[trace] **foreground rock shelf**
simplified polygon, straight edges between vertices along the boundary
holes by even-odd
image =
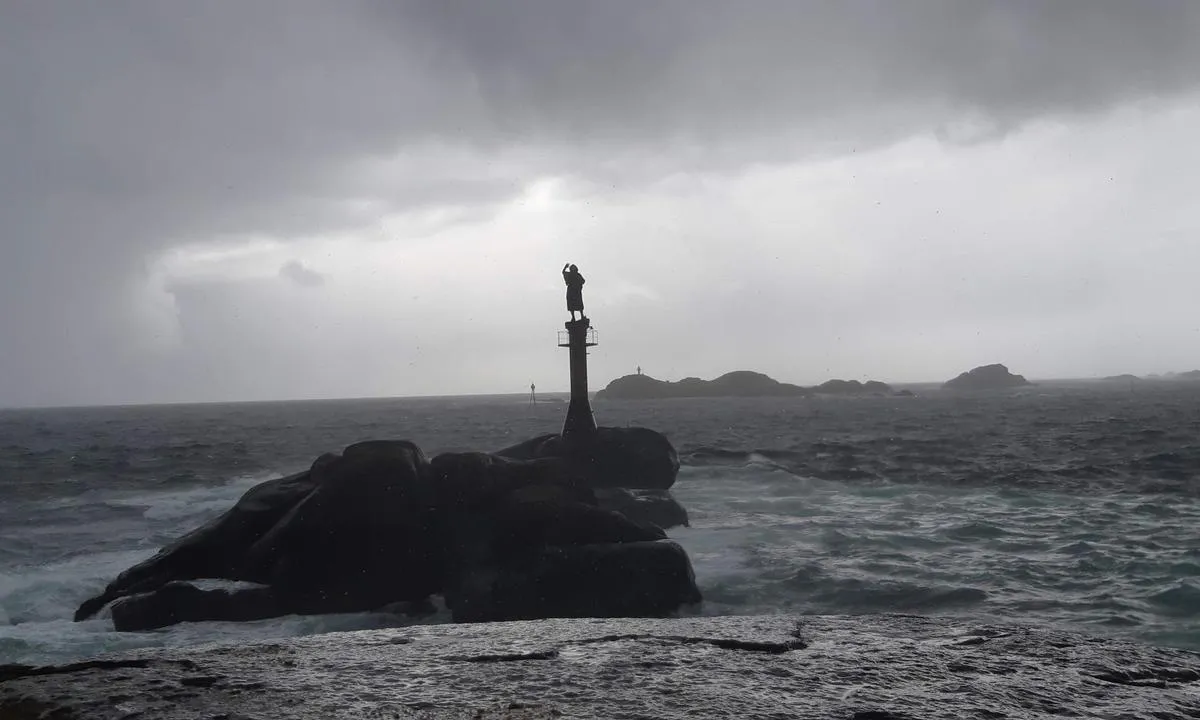
[[[769,616],[671,619],[551,620],[470,625],[426,626],[332,634],[251,645],[144,651],[55,668],[0,667],[0,717],[15,720],[51,715],[62,720],[136,718],[188,719],[413,718],[681,718],[690,717],[888,719],[1089,717],[1126,718],[1200,718],[1200,655],[1023,627],[973,625],[957,620],[893,616],[813,617]]]

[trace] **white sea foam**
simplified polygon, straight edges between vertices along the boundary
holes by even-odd
[[[238,476],[224,484],[208,487],[202,486],[176,490],[168,490],[117,497],[107,501],[110,505],[142,509],[144,517],[154,521],[189,520],[201,516],[214,516],[226,511],[245,491],[274,476],[269,474]]]

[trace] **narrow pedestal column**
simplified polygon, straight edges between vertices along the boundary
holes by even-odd
[[[590,320],[586,318],[566,322],[570,362],[571,397],[562,433],[564,439],[582,439],[594,435],[597,427],[589,401],[587,375],[587,348],[596,345],[593,337],[589,334]]]

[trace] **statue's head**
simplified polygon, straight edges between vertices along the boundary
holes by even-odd
[[[569,268],[570,272],[578,272],[578,269],[576,265],[572,264],[571,264]]]

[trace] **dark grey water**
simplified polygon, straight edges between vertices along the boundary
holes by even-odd
[[[684,464],[675,492],[691,511],[694,527],[671,531],[691,552],[709,613],[866,613],[883,611],[962,615],[1078,629],[1200,650],[1200,386],[1164,385],[1132,392],[1095,386],[1033,388],[996,396],[957,396],[933,392],[913,398],[719,399],[595,403],[601,423],[647,425],[669,434]],[[119,648],[299,634],[397,623],[388,616],[288,618],[249,624],[196,624],[148,634],[116,634],[107,619],[70,623],[75,606],[127,566],[224,509],[256,481],[306,467],[319,453],[369,438],[409,438],[431,455],[448,450],[495,449],[559,427],[564,406],[527,407],[524,396],[280,403],[0,412],[0,662],[61,660]]]

